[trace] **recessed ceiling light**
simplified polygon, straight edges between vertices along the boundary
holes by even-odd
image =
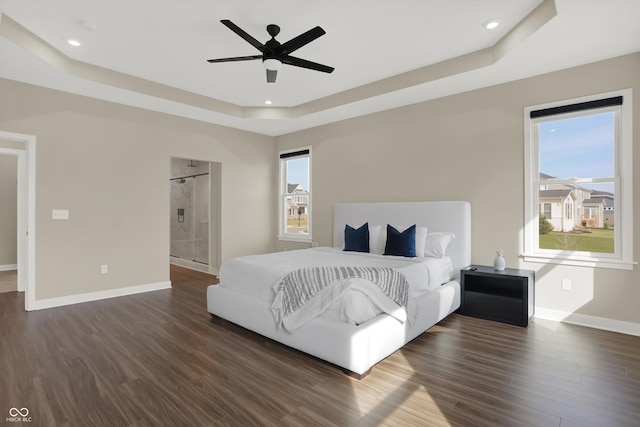
[[[265,99],[264,104],[269,105],[273,104],[272,103],[272,101],[270,100],[266,100]]]
[[[498,27],[499,26],[499,22],[496,20],[492,19],[492,20],[487,21],[482,25],[487,29],[494,29]]]
[[[67,43],[75,47],[77,47],[81,45],[82,44],[78,41],[74,39],[70,39],[66,41],[68,42]]]

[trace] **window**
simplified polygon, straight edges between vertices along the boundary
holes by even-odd
[[[279,217],[279,238],[285,240],[311,241],[311,196],[310,149],[299,149],[299,150],[280,153],[280,166]]]
[[[525,220],[524,257],[526,261],[552,262],[564,264],[627,269],[633,269],[632,242],[633,231],[632,170],[632,90],[628,89],[612,93],[525,108]],[[605,218],[605,205],[610,207]]]
[[[551,203],[542,203],[543,207],[542,213],[546,219],[550,219],[551,217]]]

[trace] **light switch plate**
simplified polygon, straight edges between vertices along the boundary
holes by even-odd
[[[52,219],[56,219],[65,220],[69,219],[69,210],[56,209],[52,209]]]

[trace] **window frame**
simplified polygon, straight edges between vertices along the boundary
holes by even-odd
[[[558,264],[631,270],[638,263],[633,260],[633,136],[632,128],[633,118],[632,102],[633,98],[632,88],[617,91],[525,107],[524,112],[524,155],[525,185],[523,259],[528,262],[554,263]],[[538,123],[554,118],[586,115],[596,110],[604,111],[615,110],[615,129],[617,133],[614,144],[614,249],[614,254],[579,251],[564,251],[539,248],[539,219],[540,211],[539,191],[540,185]],[[623,102],[619,107],[605,107],[571,113],[558,113],[542,118],[531,118],[532,111],[569,106],[586,102],[590,102],[622,96]],[[562,179],[553,181],[558,183],[575,184],[599,181],[587,179]]]
[[[312,242],[312,150],[310,146],[308,147],[303,147],[282,151],[278,153],[279,168],[278,215],[278,240],[298,242]],[[290,160],[300,159],[301,158],[308,158],[308,200],[307,209],[308,233],[305,235],[287,233],[287,224],[288,210],[286,207],[287,189],[288,185],[287,180],[286,162]],[[297,198],[303,196],[293,196]],[[301,153],[298,155],[294,154]]]

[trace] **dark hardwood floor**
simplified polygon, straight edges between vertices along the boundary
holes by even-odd
[[[17,287],[17,270],[10,270],[6,271],[0,271],[0,293],[5,292],[11,292],[16,291]]]
[[[281,345],[219,319],[212,319],[206,311],[205,287],[215,281],[215,277],[172,266],[173,289],[27,313],[22,294],[12,292],[0,294],[0,425],[61,426],[361,426],[565,426],[640,426],[640,338],[580,327],[536,320],[527,329],[454,314],[376,366],[364,380],[353,379],[334,366]],[[30,424],[9,421],[11,408],[28,408]]]

